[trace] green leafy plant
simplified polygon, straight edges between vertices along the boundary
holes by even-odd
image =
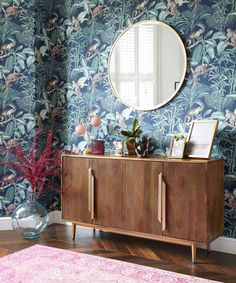
[[[139,121],[136,117],[133,121],[132,128],[131,130],[126,130],[128,131],[123,130],[122,129],[121,134],[129,139],[130,138],[136,138],[140,136],[142,132],[142,130],[141,130],[139,125]]]

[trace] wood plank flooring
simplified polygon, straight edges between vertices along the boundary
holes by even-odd
[[[38,244],[65,249],[78,252],[100,256],[157,268],[191,275],[228,283],[236,283],[236,255],[229,254],[212,251],[208,254],[202,249],[197,249],[197,263],[193,264],[191,261],[191,252],[189,247],[149,240],[103,232],[98,230],[94,231],[91,229],[77,227],[76,239],[72,242],[72,226],[53,224],[41,235],[39,239],[32,241],[24,240],[13,231],[0,231],[0,257],[20,250],[33,245]]]

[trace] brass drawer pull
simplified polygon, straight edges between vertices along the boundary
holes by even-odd
[[[92,171],[90,167],[88,170],[88,210],[91,214],[91,181]]]
[[[162,218],[162,173],[160,173],[158,177],[158,220],[161,224]]]
[[[88,170],[88,210],[90,213],[91,217],[91,221],[93,221],[94,217],[94,177],[92,171],[92,170],[90,167]]]
[[[162,232],[165,231],[166,227],[166,183],[164,182],[162,177],[162,173],[160,173],[158,177],[158,222],[162,224],[161,225]]]
[[[162,182],[162,202],[161,200],[162,204],[161,206],[162,214],[161,212],[162,218],[162,223],[161,221],[162,228],[162,232],[165,231],[166,227],[166,184],[163,180]]]
[[[95,176],[91,175],[91,220],[93,221],[95,216],[94,213],[94,177]]]

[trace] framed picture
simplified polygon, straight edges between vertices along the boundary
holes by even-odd
[[[218,125],[218,120],[200,120],[196,121],[193,121],[191,125],[191,126],[187,140],[187,142],[185,154],[186,157],[199,158],[206,158],[206,159],[210,158],[210,156],[214,139]]]
[[[172,140],[170,145],[169,158],[183,158],[184,152],[186,141],[186,137],[182,135],[175,135]]]

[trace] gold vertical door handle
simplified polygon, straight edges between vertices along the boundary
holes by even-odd
[[[162,220],[162,173],[160,173],[158,177],[158,220],[161,224]]]
[[[90,168],[88,168],[88,210],[91,214],[91,183],[92,169]]]
[[[94,212],[94,177],[91,173],[91,218],[92,222],[94,219],[94,215],[95,217]]]
[[[162,179],[162,197],[161,201],[162,203],[161,207],[162,213],[161,212],[162,218],[162,223],[161,221],[162,228],[162,232],[165,231],[166,227],[166,184]]]

